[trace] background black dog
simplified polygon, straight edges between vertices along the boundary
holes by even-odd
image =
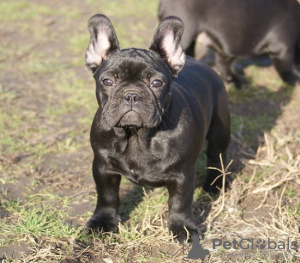
[[[208,45],[216,51],[216,66],[223,79],[227,81],[233,81],[238,89],[244,83],[243,72],[236,72],[233,67],[233,63],[235,59],[268,53],[282,79],[289,84],[300,83],[300,73],[296,69],[295,64],[300,66],[300,4],[295,0],[196,0],[161,0],[159,10],[159,20],[171,15],[175,15],[179,17],[183,20],[185,27],[185,31],[181,43],[187,55],[194,56],[195,43],[197,35],[201,32],[205,32],[210,40]]]
[[[89,46],[86,52],[86,64],[92,70],[96,83],[96,94],[99,105],[91,130],[91,143],[94,153],[93,174],[98,194],[97,206],[93,216],[88,223],[87,227],[116,232],[118,223],[119,189],[121,175],[136,183],[157,187],[166,186],[169,192],[169,229],[181,239],[185,237],[184,225],[192,234],[198,233],[198,229],[193,220],[192,211],[192,202],[196,175],[194,165],[205,139],[208,141],[207,154],[207,165],[220,168],[219,153],[224,157],[230,136],[229,114],[225,89],[219,77],[208,67],[186,57],[179,43],[183,32],[183,25],[181,20],[175,17],[170,17],[163,20],[156,32],[149,51],[135,48],[120,50],[115,32],[108,18],[102,15],[95,15],[89,21],[88,27],[91,36]],[[223,185],[221,177],[212,185],[213,180],[221,173],[211,169],[207,174],[205,189],[214,192]],[[174,79],[180,71],[178,78]]]

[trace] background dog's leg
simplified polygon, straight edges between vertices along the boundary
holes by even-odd
[[[197,29],[197,25],[192,22],[194,21],[184,21],[185,27],[185,28],[180,44],[185,51],[185,54],[192,57],[195,57],[196,54],[195,53],[196,40],[198,32]],[[187,26],[188,25],[190,26]]]
[[[233,70],[233,65],[234,59],[230,57],[224,55],[217,52],[215,54],[215,63],[218,71],[223,80],[227,82],[233,82],[238,90],[243,87],[242,86],[247,83],[245,79],[242,74],[236,74]]]
[[[186,55],[190,56],[195,57],[195,48],[196,42],[197,41],[193,40],[186,50],[186,52],[185,50]]]
[[[292,85],[296,84],[297,80],[300,84],[300,73],[298,72],[297,71],[295,66],[294,61],[295,50],[291,48],[282,48],[279,52],[270,55],[276,69],[283,80],[284,81],[289,84]]]
[[[93,165],[93,175],[97,188],[98,197],[97,201],[97,205],[93,216],[87,224],[88,228],[99,230],[103,229],[104,231],[111,232],[117,232],[119,219],[118,215],[119,199],[119,188],[121,180],[121,176],[117,174],[107,174],[101,173],[101,166],[96,158],[94,158]]]
[[[232,81],[232,76],[233,72],[231,70],[231,66],[233,62],[233,58],[228,57],[220,54],[217,52],[216,51],[215,57],[215,61],[217,69],[224,81]]]

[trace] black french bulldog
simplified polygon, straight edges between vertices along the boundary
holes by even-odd
[[[132,48],[120,50],[117,38],[111,22],[106,16],[98,14],[89,19],[90,42],[86,54],[86,65],[92,70],[96,83],[96,95],[99,105],[91,129],[91,144],[94,152],[93,173],[98,195],[97,205],[93,216],[87,224],[88,228],[117,232],[118,226],[119,187],[122,175],[137,184],[149,185],[155,187],[166,186],[169,192],[169,229],[181,239],[185,237],[184,225],[192,234],[198,233],[198,229],[193,220],[192,205],[196,173],[194,166],[204,140],[208,140],[207,155],[207,165],[220,168],[219,153],[224,157],[229,143],[230,134],[229,115],[226,92],[223,83],[214,71],[190,58],[186,58],[182,48],[179,44],[183,31],[183,22],[175,17],[169,17],[163,20],[157,30],[149,50]],[[209,170],[204,187],[207,191],[216,192],[218,187],[222,187],[222,178],[217,179],[215,183],[211,185],[214,180],[220,173],[214,170]],[[178,78],[174,79],[181,70]]]
[[[186,51],[186,55],[194,56],[195,43],[197,35],[202,32],[205,32],[209,39],[208,46],[216,51],[216,65],[219,72],[223,79],[227,81],[233,81],[236,87],[239,88],[246,82],[243,76],[243,71],[237,72],[234,70],[233,63],[236,58],[252,57],[253,56],[268,53],[273,62],[276,69],[283,80],[287,83],[293,85],[300,82],[300,74],[295,67],[300,67],[300,6],[297,0],[184,0],[160,0],[159,15],[159,19],[161,20],[168,16],[173,15],[178,16],[184,22],[185,30],[182,40],[182,46]]]

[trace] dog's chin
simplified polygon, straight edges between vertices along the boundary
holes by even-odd
[[[123,115],[118,124],[119,127],[126,127],[139,128],[143,127],[143,120],[139,113],[138,113],[134,111],[130,111]]]
[[[135,129],[142,128],[154,128],[158,126],[159,126],[160,122],[161,122],[162,118],[161,116],[157,115],[153,118],[144,118],[138,113],[134,111],[129,111],[121,117],[121,119],[116,123],[117,124],[112,126],[116,127],[131,128],[137,128]]]

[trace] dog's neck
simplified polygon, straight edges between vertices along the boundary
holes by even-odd
[[[123,147],[122,147],[124,152],[129,149],[133,150],[137,149],[137,148],[146,150],[149,146],[151,141],[151,130],[153,129],[143,128],[130,127],[126,127],[124,128],[115,128],[115,132],[119,137],[123,143]]]
[[[147,137],[151,132],[152,129],[146,128],[127,127],[123,128],[124,131],[127,139],[130,140],[132,138],[136,138],[138,137],[140,139]]]

